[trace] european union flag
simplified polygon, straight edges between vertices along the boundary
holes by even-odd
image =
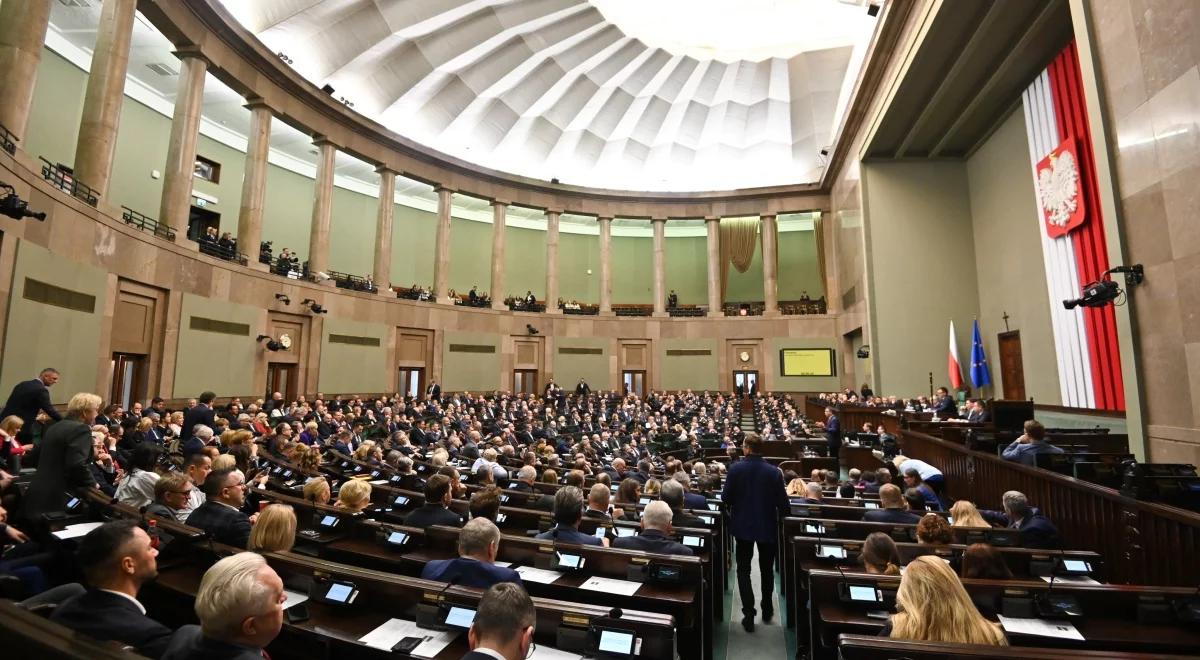
[[[978,388],[992,384],[990,372],[984,351],[979,324],[975,318],[973,330],[973,341],[971,355],[970,377],[972,382],[973,387]]]

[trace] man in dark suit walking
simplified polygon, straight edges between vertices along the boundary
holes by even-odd
[[[55,609],[51,617],[53,621],[99,641],[117,641],[135,648],[139,654],[151,658],[159,658],[167,647],[174,631],[147,616],[145,607],[136,599],[141,586],[157,576],[156,551],[152,546],[151,538],[133,520],[121,520],[107,523],[89,532],[80,543],[77,554],[78,561],[90,587],[87,591],[64,602]]]
[[[243,475],[237,469],[211,471],[202,486],[207,500],[188,516],[186,524],[206,531],[214,541],[239,548],[246,548],[252,525],[251,519],[240,510],[245,501],[246,487]]]
[[[468,632],[468,640],[471,651],[463,656],[461,660],[524,660],[529,654],[533,645],[533,637],[536,620],[536,611],[531,599],[523,587],[513,582],[504,582],[490,587],[481,597],[476,615]]]
[[[60,376],[59,372],[53,368],[46,368],[41,371],[38,378],[18,383],[13,389],[0,415],[0,420],[12,415],[19,417],[25,422],[16,438],[24,445],[32,441],[34,426],[38,412],[43,411],[55,421],[62,420],[61,416],[52,405],[48,389],[58,381]]]
[[[831,407],[825,407],[825,414],[826,418],[825,425],[825,432],[829,456],[834,459],[836,465],[839,459],[842,442],[842,437],[840,427],[840,421]]]
[[[195,425],[202,424],[212,429],[216,429],[215,414],[212,405],[216,395],[210,391],[205,391],[199,396],[197,405],[185,410],[183,426],[181,430],[181,437],[188,438],[193,437]]]
[[[769,623],[774,613],[771,597],[774,583],[774,565],[777,552],[778,517],[791,513],[781,470],[763,460],[761,440],[757,433],[747,432],[743,444],[745,458],[729,468],[721,498],[728,510],[731,532],[735,539],[738,583],[743,613],[742,625],[747,632],[754,631],[755,598],[751,581],[751,562],[757,545],[762,595],[762,620]]]
[[[38,468],[22,501],[24,514],[27,519],[36,520],[44,513],[62,511],[69,492],[80,496],[97,485],[90,466],[94,459],[90,427],[99,413],[101,398],[95,394],[80,393],[73,396],[68,404],[67,418],[51,426],[29,454],[29,461]]]

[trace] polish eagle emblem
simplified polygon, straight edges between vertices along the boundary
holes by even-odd
[[[1068,138],[1037,164],[1036,173],[1037,191],[1048,235],[1053,238],[1064,236],[1084,222],[1085,216],[1080,172],[1073,138]]]

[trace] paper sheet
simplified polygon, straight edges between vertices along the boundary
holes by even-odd
[[[295,605],[301,604],[309,599],[308,595],[293,591],[288,590],[284,589],[285,601],[282,607],[285,610]]]
[[[1093,585],[1100,585],[1101,583],[1088,576],[1053,576],[1053,584]],[[1051,581],[1051,577],[1047,576],[1040,577],[1049,584]]]
[[[620,594],[626,596],[633,595],[640,588],[641,583],[630,581],[606,578],[602,577],[591,577],[579,586],[584,589]]]
[[[581,660],[585,656],[566,652],[554,648],[538,645],[533,652],[527,660]]]
[[[55,537],[65,540],[84,536],[91,531],[101,526],[103,522],[88,522],[86,523],[80,523],[69,525],[62,530],[52,533]]]
[[[358,640],[365,645],[386,651],[390,651],[393,646],[405,637],[421,637],[425,640],[411,653],[415,656],[429,658],[435,657],[459,635],[461,631],[436,631],[428,630],[418,627],[414,622],[401,619],[391,619]]]
[[[540,569],[528,566],[521,566],[515,569],[524,581],[547,584],[552,583],[564,574],[554,571]]]
[[[1000,615],[999,620],[1006,632],[1013,633],[1084,641],[1084,638],[1070,622],[1059,620],[1052,621],[1039,619],[1021,618],[1013,618]]]
[[[494,565],[502,567],[509,567],[513,566],[511,562],[501,561],[498,560],[493,562]]]

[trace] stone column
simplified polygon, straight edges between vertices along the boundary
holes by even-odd
[[[546,279],[545,296],[546,312],[552,314],[561,314],[562,312],[557,303],[559,295],[558,258],[559,228],[561,211],[556,209],[546,209],[547,224],[546,239]]]
[[[104,0],[85,95],[75,157],[75,177],[94,189],[101,200],[107,196],[111,177],[136,10],[136,0]]]
[[[723,316],[722,300],[720,286],[720,270],[719,225],[720,218],[715,216],[705,216],[707,235],[707,286],[708,316],[712,317]]]
[[[19,139],[24,139],[36,83],[38,66],[47,32],[52,4],[49,0],[33,1],[13,1],[0,4],[0,80],[5,81],[4,95],[0,95],[0,123]]]
[[[761,215],[761,232],[763,259],[764,307],[764,315],[775,315],[779,313],[777,297],[777,237],[776,216],[773,214]]]
[[[505,296],[505,238],[506,216],[508,202],[501,200],[494,200],[492,204],[493,212],[493,228],[491,262],[490,300],[492,309],[506,309],[503,300]]]
[[[394,295],[391,289],[390,276],[390,267],[392,259],[392,249],[396,179],[397,173],[381,164],[376,170],[380,175],[379,202],[376,229],[374,263],[372,277],[378,293],[391,297]]]
[[[175,53],[182,60],[164,175],[159,221],[174,229],[181,244],[197,247],[195,243],[186,241],[193,187],[193,176],[207,62],[197,51],[191,50]]]
[[[319,272],[329,273],[329,242],[331,227],[334,168],[337,147],[322,136],[315,136],[313,144],[318,148],[318,153],[312,212],[308,258],[310,276],[315,276]],[[331,278],[322,283],[333,286],[337,285]]]
[[[438,223],[436,233],[434,268],[434,289],[433,294],[436,301],[445,304],[453,304],[448,295],[448,280],[450,265],[450,242],[452,190],[439,186],[436,190],[438,194]]]
[[[251,111],[251,120],[248,138],[237,233],[239,251],[245,254],[251,267],[258,270],[269,270],[269,265],[260,263],[258,257],[261,240],[266,179],[270,144],[270,128],[273,117],[271,109],[259,99],[253,99],[245,106]]]
[[[665,302],[665,230],[666,218],[652,218],[653,242],[653,316],[667,316]]]
[[[599,229],[600,253],[600,297],[599,310],[600,314],[608,315],[612,313],[612,304],[611,297],[612,293],[611,270],[611,226],[612,218],[608,217],[598,217]]]

